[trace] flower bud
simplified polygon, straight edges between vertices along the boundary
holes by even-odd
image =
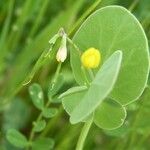
[[[94,48],[90,48],[88,49],[83,53],[81,57],[81,61],[84,67],[87,68],[97,68],[99,65],[101,61],[101,55],[99,51],[100,50],[98,50]]]
[[[56,58],[58,62],[64,62],[65,61],[67,57],[67,53],[66,40],[66,35],[64,34],[62,38],[61,45],[56,55]]]

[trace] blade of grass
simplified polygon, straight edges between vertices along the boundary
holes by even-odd
[[[76,22],[69,32],[69,35],[73,34],[75,31],[82,23],[88,16],[90,14],[91,14],[100,3],[102,0],[98,0],[96,1],[89,7],[85,13],[83,13],[83,14]]]
[[[4,51],[3,49],[4,45],[8,42],[6,42],[6,37],[7,37],[10,26],[11,19],[14,6],[14,4],[15,0],[11,0],[13,1],[10,1],[8,9],[8,14],[4,24],[0,38],[0,53],[1,51],[0,60],[0,66],[2,66],[3,60],[2,59],[3,57],[6,53],[5,49]]]
[[[31,9],[31,7],[33,3],[33,0],[26,0],[24,3],[21,13],[18,17],[15,23],[14,24],[15,28],[16,28],[15,30],[11,30],[11,32],[8,39],[8,43],[6,47],[5,46],[5,50],[9,50],[10,47],[12,51],[14,49],[15,49],[18,43],[18,41],[19,41],[24,27],[28,19],[31,14],[30,15]]]
[[[138,4],[140,0],[134,0],[131,4],[128,9],[129,9],[132,13],[133,11]]]
[[[40,11],[37,17],[36,18],[36,19],[32,28],[29,34],[29,38],[32,38],[36,32],[38,28],[39,27],[44,15],[45,11],[46,11],[48,6],[49,0],[44,0],[46,1],[43,1]]]

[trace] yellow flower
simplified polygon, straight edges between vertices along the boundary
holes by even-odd
[[[98,50],[94,48],[90,48],[88,49],[83,53],[81,57],[81,61],[84,67],[89,68],[97,68],[99,65],[101,61],[101,55],[99,51],[100,50]]]

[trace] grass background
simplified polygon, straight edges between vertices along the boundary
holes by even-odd
[[[31,83],[25,86],[22,85],[22,82],[31,71],[35,63],[43,51],[49,48],[48,40],[58,31],[60,27],[64,27],[66,32],[72,37],[77,29],[85,19],[88,16],[95,10],[104,6],[110,5],[114,5],[114,4],[123,6],[131,10],[141,23],[145,31],[149,41],[150,41],[150,0],[104,0],[101,2],[97,0],[23,0],[0,0],[0,129],[1,127],[0,136],[0,150],[18,150],[5,140],[5,132],[10,128],[15,128],[19,130],[27,136],[29,136],[33,121],[35,120],[39,112],[33,106],[28,93],[28,87],[33,82],[39,83],[42,87],[45,93],[45,98],[47,101],[47,88],[54,74],[57,64],[57,62],[53,59],[40,68],[36,73]],[[148,98],[144,96],[140,99],[144,101],[138,101],[128,107],[128,116],[124,124],[121,128],[111,131],[107,131],[101,130],[94,125],[92,127],[86,141],[84,149],[89,150],[115,150],[125,149],[146,150],[150,149],[149,139],[150,133],[150,123],[149,119],[150,113]],[[55,118],[49,120],[46,129],[42,132],[42,136],[52,137],[55,141],[55,150],[73,150],[80,132],[82,124],[78,124],[73,126],[69,123],[68,117],[59,103],[53,105],[59,108],[59,112]],[[68,59],[63,65],[63,69],[62,71],[65,79],[64,84],[60,91],[63,92],[74,84],[75,84],[72,74]]]

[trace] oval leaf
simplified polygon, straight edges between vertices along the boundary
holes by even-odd
[[[60,95],[59,98],[61,98],[65,97],[69,95],[71,95],[78,92],[83,91],[87,89],[87,86],[75,86],[77,87],[73,87],[69,89],[65,92]]]
[[[49,150],[53,149],[54,145],[54,140],[50,138],[49,138],[41,137],[43,138],[39,138],[34,141],[32,145],[32,149],[35,150]]]
[[[64,97],[63,96],[62,103],[64,108],[69,115],[71,115],[72,112],[75,108],[80,102],[84,96],[87,91],[88,90],[83,90],[85,91],[82,91],[75,93],[67,95]]]
[[[94,115],[94,121],[97,126],[103,129],[105,129],[110,130],[115,129],[121,126],[123,123],[126,117],[126,111],[124,107],[122,105],[115,101],[111,99],[105,99],[98,107],[95,112]]]
[[[9,142],[13,145],[17,147],[22,148],[26,147],[28,144],[28,142],[25,136],[18,131],[14,129],[9,129],[7,132],[6,137]]]
[[[51,118],[55,116],[57,113],[59,111],[55,108],[44,108],[42,114],[45,118]]]
[[[52,97],[56,95],[63,85],[64,83],[64,78],[62,74],[60,74],[57,79],[55,83],[55,84],[52,82],[49,87],[48,90],[48,97],[51,102],[52,98]]]
[[[138,21],[129,11],[122,7],[118,6],[108,6],[98,10],[89,17],[81,26],[73,38],[74,43],[78,46],[81,51],[84,51],[90,47],[94,47],[100,50],[102,57],[103,62],[117,49],[122,50],[123,54],[123,62],[119,76],[114,88],[111,94],[112,99],[116,100],[123,104],[127,104],[136,99],[140,96],[144,89],[147,81],[149,69],[149,57],[148,44],[147,39],[141,25]],[[84,80],[83,82],[84,77],[82,73],[80,57],[79,58],[78,52],[71,48],[71,64],[74,74],[76,80],[80,85],[84,85]]]
[[[103,99],[105,99],[111,91],[112,90],[118,76],[121,64],[122,56],[122,52],[120,51],[116,51],[104,64],[98,72],[95,78],[91,84],[90,88],[81,101],[76,107],[71,114],[71,118],[70,119],[71,123],[75,123],[79,122],[85,118],[89,115],[99,106]]]
[[[36,132],[40,132],[44,129],[46,125],[46,121],[44,120],[40,120],[42,121],[35,122],[34,125],[34,129],[32,129]]]
[[[44,108],[44,98],[42,89],[40,85],[36,83],[32,84],[29,88],[29,93],[31,97],[33,103],[36,108],[40,109],[40,110]]]

